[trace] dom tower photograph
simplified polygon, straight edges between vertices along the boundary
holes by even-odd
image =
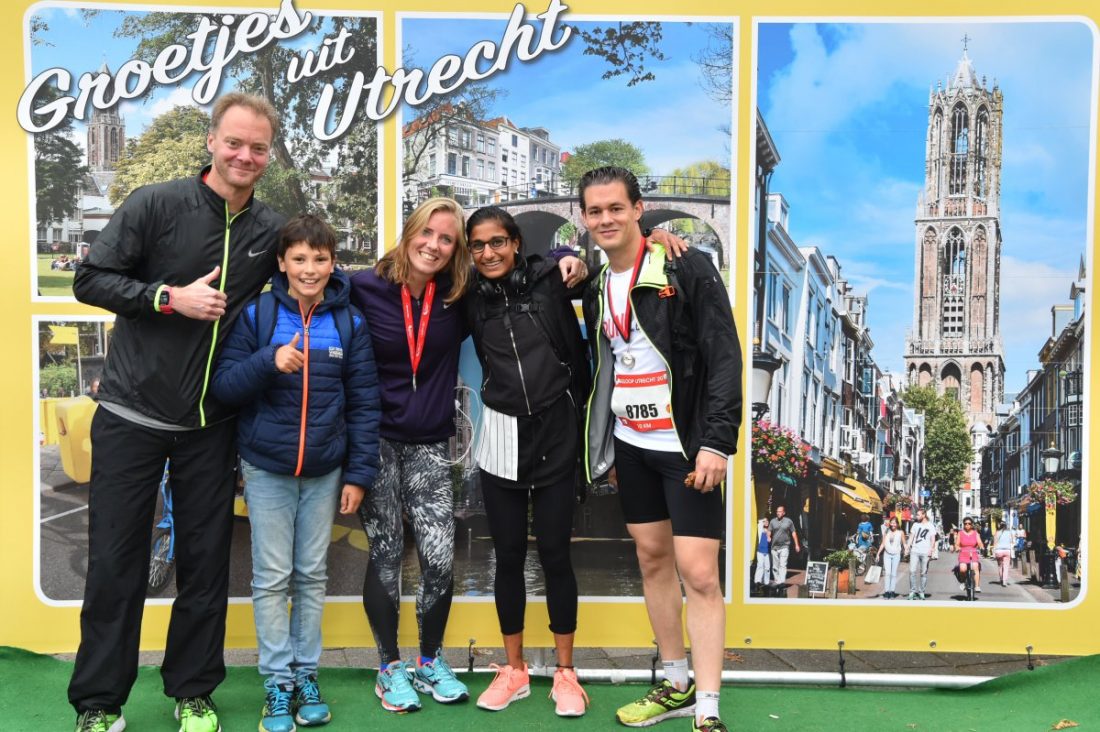
[[[983,446],[988,428],[995,426],[994,408],[1003,401],[1005,364],[999,321],[1002,235],[1000,204],[1004,97],[996,83],[978,75],[965,47],[954,74],[944,83],[940,81],[930,93],[925,161],[925,181],[915,221],[916,235],[913,327],[905,347],[905,366],[909,385],[934,386],[939,393],[954,395],[962,405],[976,450]],[[973,465],[969,483],[960,486],[959,511],[961,515],[977,514],[981,509],[978,465]]]

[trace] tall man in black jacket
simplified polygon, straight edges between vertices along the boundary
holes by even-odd
[[[608,475],[616,482],[628,530],[636,544],[647,609],[665,668],[665,679],[641,699],[617,710],[618,721],[628,726],[647,726],[668,717],[692,716],[693,730],[724,732],[718,709],[724,641],[724,603],[719,582],[719,547],[726,520],[720,487],[735,449],[742,411],[741,353],[726,289],[710,258],[694,249],[667,264],[662,251],[648,252],[639,225],[643,209],[637,178],[624,168],[605,167],[587,172],[579,182],[582,216],[591,238],[606,254],[608,263],[584,293],[584,313],[595,363],[594,386],[589,402],[586,447],[588,478]],[[681,579],[686,596],[687,626],[694,661],[695,684],[689,679],[681,621],[684,603],[680,587]]]
[[[89,560],[81,622],[81,644],[67,695],[78,713],[77,731],[116,732],[126,727],[120,711],[136,678],[140,628],[149,564],[150,537],[158,485],[166,460],[170,458],[178,595],[173,605],[162,672],[166,695],[174,697],[182,732],[217,732],[219,724],[210,694],[226,675],[223,657],[236,452],[234,414],[209,396],[208,383],[220,347],[243,306],[262,289],[276,267],[276,236],[283,218],[253,198],[255,184],[266,169],[278,120],[275,110],[262,98],[236,93],[223,95],[214,105],[207,143],[213,161],[195,177],[137,188],[116,211],[74,276],[76,299],[118,314],[91,428],[93,455],[89,508]]]

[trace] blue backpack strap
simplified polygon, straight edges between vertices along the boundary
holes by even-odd
[[[355,323],[355,318],[363,318],[360,312],[353,306],[340,307],[333,310],[334,323],[338,333],[344,355],[343,362],[343,367],[345,374],[350,357]]]
[[[261,348],[269,344],[273,337],[276,324],[278,304],[273,293],[269,291],[261,293],[256,299],[255,316],[257,346]]]

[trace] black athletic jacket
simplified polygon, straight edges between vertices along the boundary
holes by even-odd
[[[666,263],[663,247],[650,253],[629,298],[637,321],[667,366],[671,393],[673,423],[686,459],[694,460],[700,447],[729,456],[735,452],[742,415],[742,355],[726,288],[708,255],[690,248],[681,259]],[[586,476],[590,481],[604,476],[614,464],[613,415],[609,407],[614,386],[614,361],[609,340],[602,330],[606,265],[584,291],[583,310],[594,361],[593,389],[589,399],[586,432]]]
[[[227,202],[202,181],[210,166],[197,176],[138,188],[124,201],[92,245],[87,258],[76,270],[73,289],[77,300],[118,314],[97,399],[119,404],[164,423],[187,427],[201,427],[229,416],[233,412],[206,393],[218,350],[243,307],[259,293],[276,268],[277,233],[285,219],[252,197],[245,209],[230,217]],[[165,315],[154,310],[155,293],[161,285],[184,286],[211,271],[221,265],[220,278],[212,283],[227,294],[227,312],[218,322],[199,321],[177,314]]]

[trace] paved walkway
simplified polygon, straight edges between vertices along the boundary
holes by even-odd
[[[1032,566],[1027,577],[1022,572],[1022,564],[1018,562],[1010,569],[1008,586],[1000,586],[997,567],[994,559],[982,558],[980,573],[980,591],[977,601],[1033,604],[1061,602],[1061,588],[1041,586],[1037,577],[1037,567]],[[957,553],[942,552],[939,559],[929,562],[926,593],[928,601],[965,601],[965,595],[951,571],[957,561]],[[837,600],[874,600],[891,601],[883,597],[885,590],[885,573],[876,584],[866,584],[860,576],[854,593],[838,593]],[[788,582],[776,591],[777,596],[795,598],[803,596],[805,571],[791,569],[788,573]],[[910,591],[909,563],[904,561],[899,566],[895,591],[899,596],[894,602],[905,602]],[[1080,588],[1080,580],[1070,578],[1070,602],[1077,598]]]

